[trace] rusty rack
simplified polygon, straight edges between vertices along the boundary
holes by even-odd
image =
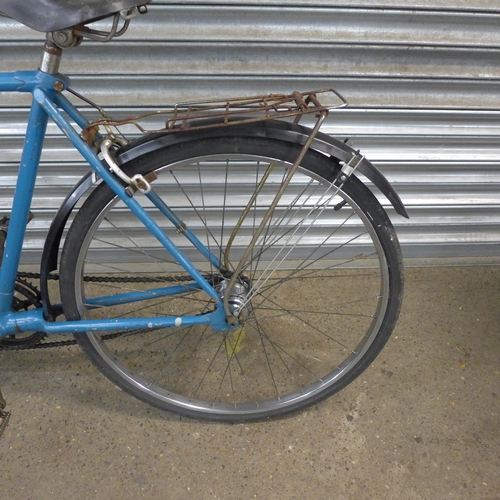
[[[110,134],[110,128],[117,128],[127,125],[134,125],[141,133],[177,133],[188,129],[195,130],[237,125],[282,118],[295,117],[294,123],[298,123],[303,115],[313,113],[326,113],[330,110],[347,106],[347,102],[342,95],[333,89],[323,89],[307,92],[294,92],[290,94],[274,94],[234,98],[225,100],[211,100],[204,102],[193,102],[177,104],[172,111],[155,111],[119,120],[114,119],[106,115],[102,109],[98,108],[103,117],[92,122],[84,131],[83,135],[88,134],[94,135],[100,126],[105,127]],[[139,123],[147,118],[155,117],[160,115],[166,115],[165,128],[151,130]],[[319,99],[330,100],[335,99],[334,104],[322,105]]]

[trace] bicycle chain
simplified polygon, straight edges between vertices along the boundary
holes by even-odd
[[[126,282],[135,283],[142,282],[146,283],[163,282],[170,282],[193,281],[192,277],[184,276],[173,276],[169,277],[159,276],[147,278],[145,277],[129,277],[129,278],[93,276],[85,276],[83,281],[101,283],[105,282],[120,283],[128,283]],[[41,274],[35,273],[19,272],[17,275],[18,278],[33,279],[39,279]],[[50,280],[59,280],[59,274],[49,274],[47,278]]]
[[[133,277],[127,278],[115,277],[85,276],[83,281],[99,283],[109,282],[114,283],[137,283],[142,282],[147,283],[170,282],[193,281],[192,277],[186,276],[170,276],[172,277],[159,276],[147,278],[145,277]],[[40,349],[69,346],[78,344],[75,339],[61,341],[47,342],[43,339],[33,344],[28,343],[19,345],[11,346],[0,344],[0,351],[11,351]],[[40,279],[40,273],[18,272],[16,279],[34,291],[33,297],[27,297],[27,301],[34,306],[39,301],[40,291],[33,285],[23,280],[28,279]],[[118,337],[128,332],[122,331],[101,336],[102,340],[110,340]],[[51,280],[59,281],[59,274],[49,274],[47,278]]]

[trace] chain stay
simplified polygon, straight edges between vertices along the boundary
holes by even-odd
[[[147,277],[133,277],[129,278],[92,276],[85,276],[83,280],[88,282],[103,283],[107,282],[114,283],[136,283],[140,282],[145,283],[178,282],[182,282],[193,281],[191,277],[187,276],[175,276],[167,277],[163,276]],[[0,345],[0,351],[13,351],[39,349],[77,345],[75,338],[70,340],[58,341],[52,342],[42,341],[32,344],[29,343],[15,346]],[[27,284],[23,279],[39,279],[41,274],[37,273],[19,272],[16,278],[23,283]],[[101,336],[104,341],[113,339],[130,332],[126,331],[123,331]],[[59,274],[48,274],[48,280],[59,280]],[[28,286],[38,293],[38,291],[34,285],[31,284]],[[32,303],[36,302],[36,295],[33,296]],[[211,276],[203,276],[210,281]]]

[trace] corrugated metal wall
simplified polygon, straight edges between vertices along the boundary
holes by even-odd
[[[324,130],[352,142],[386,174],[406,204],[412,220],[404,221],[390,210],[407,257],[451,257],[500,256],[500,6],[497,0],[408,0],[276,1],[256,0],[252,2],[206,1],[156,2],[149,7],[150,14],[134,21],[123,38],[108,44],[87,43],[66,52],[61,69],[73,77],[73,87],[119,114],[136,113],[138,106],[163,107],[188,99],[329,87],[334,86],[350,100],[350,108],[332,114]],[[87,170],[84,164],[52,126],[50,130],[33,209],[37,218],[31,222],[26,247],[29,251],[28,260],[36,260],[51,218],[72,184]],[[26,96],[0,95],[0,212],[9,212],[27,112]],[[37,67],[43,35],[0,17],[0,57],[3,71]]]

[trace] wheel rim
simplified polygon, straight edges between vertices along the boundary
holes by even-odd
[[[344,193],[339,193],[317,175],[302,168],[283,206],[298,198],[310,213],[310,204],[325,205],[320,214],[314,213],[312,217],[300,215],[302,236],[302,261],[293,253],[298,246],[289,229],[281,233],[267,232],[262,247],[268,250],[252,254],[253,264],[246,267],[246,273],[250,274],[254,290],[249,302],[252,310],[240,328],[221,334],[203,326],[125,335],[109,342],[102,342],[99,334],[87,334],[93,348],[111,371],[135,393],[152,404],[167,404],[179,410],[197,414],[252,417],[299,406],[323,393],[332,391],[359,363],[375,340],[384,318],[389,298],[389,272],[380,241],[368,218],[354,201]],[[113,201],[107,205],[90,229],[78,257],[75,287],[81,316],[95,317],[103,311],[89,311],[84,305],[94,289],[83,280],[88,268],[102,265],[88,259],[87,248],[109,244],[101,235],[94,239],[94,233],[105,225],[117,230],[112,218],[119,204]],[[226,234],[212,223],[212,206],[206,202],[211,193],[203,173],[199,175],[198,191],[191,185],[182,189],[178,206],[190,209],[199,205],[195,218],[206,221],[210,231],[204,242],[214,252],[216,239],[225,240],[218,252],[223,252],[233,230]],[[306,226],[321,226],[323,215],[333,211],[334,206],[340,214],[333,230],[321,236],[327,254],[320,260],[312,242],[311,231]],[[118,230],[134,254],[140,252],[155,265],[161,264],[162,274],[173,274],[171,259],[160,260],[149,250],[138,250],[138,240],[125,235],[124,228]],[[274,259],[272,242],[285,242],[285,258],[278,268],[263,272],[266,262]],[[214,306],[201,292],[185,294],[184,301],[190,305],[196,301],[199,315]],[[160,171],[160,177],[167,176],[171,185],[178,188],[180,183],[177,173],[189,169],[183,161]],[[262,162],[253,169],[259,171],[279,160],[245,155],[230,155],[230,161],[237,160],[248,167],[249,160]],[[234,199],[226,189],[223,195],[224,208],[221,227],[230,219],[234,224]],[[202,171],[207,162],[221,164],[229,155],[219,158],[211,155],[198,158],[194,170]],[[288,226],[297,227],[291,211],[284,217],[280,213],[275,220],[289,220]],[[242,229],[234,237],[244,241],[230,252],[238,255],[245,240]],[[247,217],[255,226],[259,217],[255,209]],[[179,297],[161,305],[162,314],[177,301]],[[240,212],[249,201],[242,199],[235,210]],[[232,175],[226,162],[226,185]],[[362,230],[353,222],[356,217],[364,226]],[[282,161],[277,167],[283,171],[288,165]],[[203,270],[217,274],[212,265]],[[137,310],[115,315],[131,316]],[[119,272],[131,273],[128,267]],[[373,240],[369,247],[367,235]]]

